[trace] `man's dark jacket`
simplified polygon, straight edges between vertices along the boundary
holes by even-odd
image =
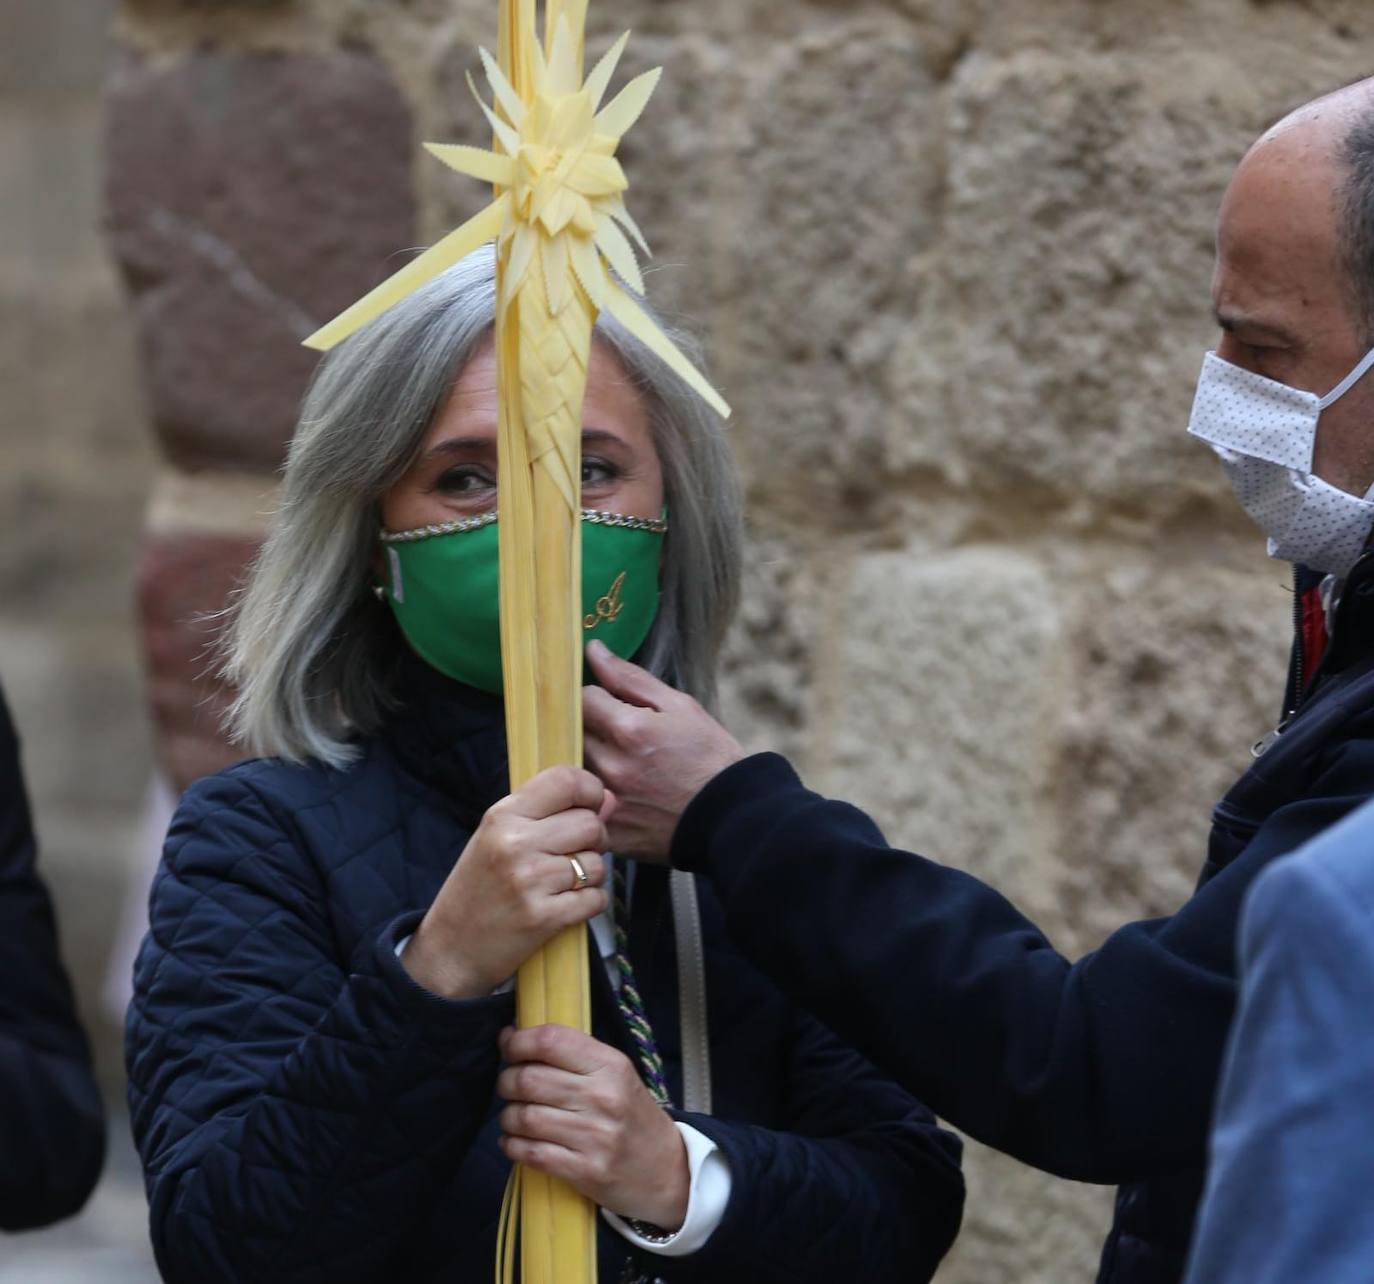
[[[37,1227],[73,1214],[82,1206],[98,1179],[104,1152],[104,1120],[87,1041],[77,1021],[71,989],[59,956],[55,921],[49,897],[35,870],[35,845],[14,730],[4,699],[0,694],[0,1182],[0,1228],[12,1231]]]
[[[133,1130],[144,1161],[155,1253],[168,1284],[486,1282],[492,1278],[497,1216],[509,1167],[496,1145],[498,1033],[515,1019],[511,995],[454,1003],[429,994],[407,975],[394,949],[418,924],[487,806],[507,791],[501,706],[414,663],[406,664],[407,705],[347,770],[254,760],[193,786],[177,812],[151,896],[151,929],[138,959],[127,1037]],[[715,1115],[677,1114],[719,1145],[733,1173],[726,1217],[703,1249],[686,1259],[646,1258],[652,1275],[704,1284],[859,1280],[895,1284],[927,1279],[957,1232],[963,1195],[958,1142],[921,1106],[790,1003],[726,942],[719,909],[707,893],[703,911]],[[676,1100],[682,1092],[674,940],[664,872],[638,870],[629,936],[631,955]],[[591,966],[596,1035],[632,1054],[600,958]],[[629,1252],[628,1243],[598,1219],[601,1280],[614,1284]]]
[[[871,820],[856,809],[807,792],[784,759],[771,754],[748,758],[711,781],[686,810],[673,839],[672,860],[681,867],[711,874],[735,942],[784,989],[954,1125],[1029,1164],[1072,1179],[1121,1186],[1099,1278],[1103,1284],[1173,1284],[1181,1278],[1202,1182],[1210,1115],[1235,997],[1235,934],[1242,896],[1258,872],[1374,795],[1374,556],[1367,553],[1349,576],[1322,664],[1306,682],[1301,629],[1289,691],[1297,711],[1218,805],[1197,892],[1173,917],[1126,925],[1091,954],[1072,964],[1002,896],[973,877],[889,847]],[[1312,608],[1312,584],[1300,579],[1299,601]]]

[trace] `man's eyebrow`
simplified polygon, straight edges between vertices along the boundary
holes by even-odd
[[[1292,335],[1281,327],[1247,315],[1227,310],[1214,309],[1214,316],[1216,323],[1223,331],[1233,334],[1239,331],[1267,336],[1290,344],[1294,341]]]

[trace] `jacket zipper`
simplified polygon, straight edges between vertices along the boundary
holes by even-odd
[[[1252,757],[1257,759],[1263,756],[1282,735],[1295,715],[1301,702],[1305,678],[1305,648],[1303,626],[1303,595],[1301,590],[1299,573],[1295,565],[1293,572],[1293,618],[1294,640],[1293,659],[1284,711],[1279,724],[1251,747]]]
[[[1303,624],[1303,596],[1300,590],[1299,572],[1295,566],[1293,573],[1294,593],[1294,635],[1295,641],[1294,656],[1293,686],[1290,696],[1289,706],[1280,725],[1284,727],[1296,712],[1301,701],[1305,678],[1305,642]]]

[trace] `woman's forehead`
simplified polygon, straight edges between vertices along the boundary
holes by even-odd
[[[633,448],[653,448],[650,419],[644,395],[629,376],[617,355],[603,343],[592,343],[583,411],[584,431],[597,439],[614,438]],[[498,424],[499,400],[497,363],[494,345],[485,343],[464,368],[427,433],[423,447],[427,452],[447,439],[460,438],[470,442],[495,441]]]

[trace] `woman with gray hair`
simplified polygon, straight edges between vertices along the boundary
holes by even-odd
[[[497,599],[494,266],[488,250],[466,260],[352,338],[320,366],[289,453],[281,508],[231,620],[225,669],[237,685],[234,728],[262,757],[200,782],[181,801],[155,882],[126,1034],[133,1124],[145,1167],[155,1252],[169,1282],[488,1280],[502,1192],[512,1160],[566,1179],[601,1206],[600,1277],[605,1280],[744,1281],[927,1280],[954,1237],[963,1203],[957,1144],[922,1107],[787,1001],[727,944],[717,905],[605,851],[610,798],[591,774],[554,768],[507,795]],[[737,599],[741,553],[738,487],[726,445],[710,412],[630,336],[603,319],[595,331],[583,417],[584,590],[586,634],[709,705],[719,651]],[[594,1035],[552,1026],[514,1031],[510,979],[521,962],[564,926],[591,922]]]

